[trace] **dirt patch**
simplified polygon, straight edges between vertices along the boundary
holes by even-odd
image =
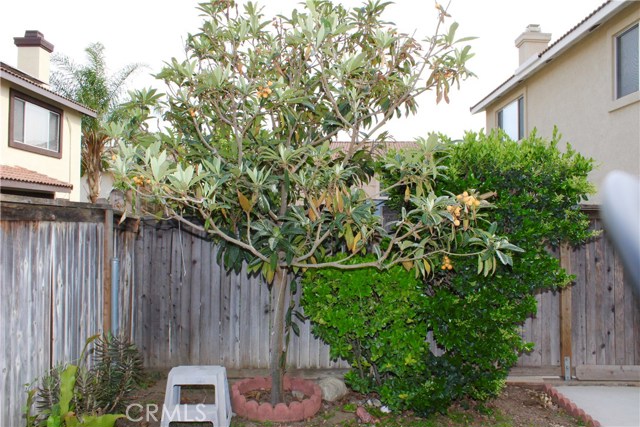
[[[496,409],[501,413],[512,420],[512,425],[520,427],[531,426],[562,427],[577,426],[583,426],[581,422],[571,416],[561,408],[552,403],[548,395],[541,391],[518,386],[508,386],[503,392],[500,397],[490,403],[490,407]]]
[[[452,407],[447,415],[439,415],[425,419],[416,417],[409,413],[386,415],[371,409],[373,413],[382,419],[377,426],[392,427],[457,427],[468,426],[481,427],[486,426],[515,427],[575,427],[584,425],[553,404],[546,394],[541,391],[521,386],[507,386],[500,396],[487,404],[483,410],[456,405]],[[302,422],[288,423],[272,423],[264,424],[233,417],[230,427],[258,427],[268,425],[272,427],[308,427],[332,426],[355,427],[359,425],[354,412],[356,406],[365,403],[369,397],[354,393],[350,393],[342,399],[333,403],[322,402],[321,409],[313,419]],[[134,398],[135,407],[131,407],[129,415],[132,419],[122,419],[117,421],[116,427],[159,427],[165,388],[165,380],[159,380],[148,388],[137,392]],[[150,413],[154,406],[157,408],[155,413]]]
[[[270,390],[254,390],[246,392],[242,395],[248,400],[255,400],[259,404],[266,403],[270,403]],[[301,395],[292,393],[291,391],[285,390],[283,396],[284,403],[288,405],[293,402],[300,402],[305,398],[304,394]]]

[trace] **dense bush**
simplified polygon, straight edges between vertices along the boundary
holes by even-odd
[[[354,390],[365,392],[381,387],[389,378],[412,376],[425,358],[427,349],[423,343],[426,333],[426,326],[423,308],[426,304],[420,281],[415,278],[414,272],[407,272],[402,266],[396,266],[384,271],[371,268],[346,271],[330,269],[309,272],[304,278],[304,292],[301,300],[307,315],[312,321],[314,333],[329,344],[332,358],[342,358],[349,361],[353,370],[347,376],[348,383]],[[358,258],[351,263],[364,262],[367,258]]]
[[[443,262],[452,266],[435,271],[425,282],[417,282],[411,273],[396,269],[385,272],[363,271],[338,272],[330,271],[314,273],[305,280],[303,302],[306,313],[314,323],[314,332],[332,346],[332,356],[345,358],[354,367],[347,380],[364,391],[378,391],[386,403],[397,409],[410,408],[422,414],[445,410],[454,401],[468,398],[481,401],[496,395],[500,391],[509,370],[516,362],[520,353],[531,349],[532,344],[522,341],[519,327],[536,309],[535,293],[568,285],[571,279],[548,251],[549,247],[566,242],[577,244],[589,238],[588,219],[578,206],[592,189],[587,180],[593,162],[568,148],[564,153],[558,149],[559,138],[555,135],[549,143],[533,134],[520,142],[509,141],[502,133],[487,134],[468,134],[462,142],[448,144],[448,149],[440,160],[447,169],[437,183],[439,192],[484,194],[495,205],[490,219],[497,221],[497,232],[508,235],[509,241],[524,249],[511,267],[497,265],[493,275],[479,275],[477,260],[473,257],[459,256]],[[430,331],[443,353],[433,354],[423,338]],[[403,187],[392,198],[391,203],[404,204]]]

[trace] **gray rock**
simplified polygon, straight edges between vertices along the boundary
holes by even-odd
[[[344,382],[337,378],[331,377],[320,380],[318,384],[322,391],[323,400],[330,402],[333,402],[345,396],[348,391],[346,386]]]
[[[368,399],[366,403],[368,407],[369,406],[379,408],[383,405],[382,404],[380,400],[376,398],[371,398],[373,399]]]
[[[302,391],[296,390],[292,390],[292,394],[295,399],[299,401],[303,400],[305,397],[304,393]]]

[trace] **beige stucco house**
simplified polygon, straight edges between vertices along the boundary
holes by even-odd
[[[83,114],[94,117],[97,113],[84,106],[51,91],[48,86],[50,58],[53,47],[38,31],[27,31],[24,37],[15,37],[15,43],[18,48],[18,62],[16,68],[0,62],[0,193],[52,198],[61,198],[80,202],[81,190],[80,160],[81,156],[81,119]]]
[[[528,134],[535,128],[540,136],[550,138],[556,125],[565,142],[569,142],[577,151],[596,160],[598,166],[590,178],[599,189],[607,172],[618,169],[640,177],[640,93],[638,85],[638,29],[640,17],[640,1],[607,1],[556,41],[549,45],[552,35],[541,32],[538,25],[530,25],[516,40],[520,65],[511,77],[471,108],[472,113],[486,112],[486,129],[503,128],[513,139],[519,139]],[[594,205],[601,203],[601,195],[597,194],[588,201]]]

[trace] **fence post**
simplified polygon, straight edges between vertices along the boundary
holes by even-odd
[[[105,207],[104,216],[104,247],[103,270],[103,332],[111,330],[111,274],[111,260],[113,256],[113,236],[114,232],[113,221],[113,210],[109,207]]]
[[[565,361],[568,357],[570,362],[569,366],[573,366],[572,353],[572,287],[568,286],[560,291],[560,347],[561,358],[560,362],[563,378],[567,379],[571,379],[571,372],[566,372],[567,365]],[[562,268],[571,274],[571,261],[570,259],[571,251],[570,245],[564,244],[560,248],[560,263]]]

